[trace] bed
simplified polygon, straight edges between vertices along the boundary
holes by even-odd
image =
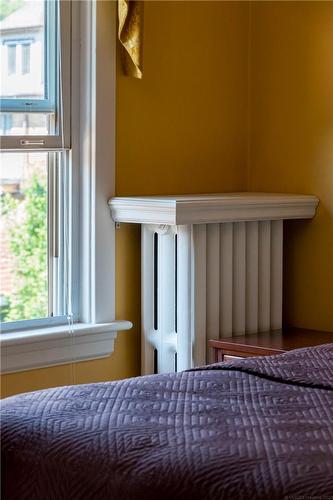
[[[95,499],[158,500],[189,499],[230,499],[235,500],[312,498],[333,499],[333,343],[321,346],[297,350],[276,356],[253,358],[211,365],[179,373],[140,377],[121,381],[55,388],[16,396],[3,400],[1,412],[2,432],[2,500]]]

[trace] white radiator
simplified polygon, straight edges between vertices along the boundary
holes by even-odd
[[[146,374],[179,371],[211,361],[207,346],[208,340],[280,329],[282,322],[283,219],[313,218],[319,200],[315,196],[238,193],[237,194],[167,197],[117,198],[109,200],[113,218],[117,222],[136,222],[142,224],[142,373]]]
[[[165,372],[185,369],[193,365],[205,364],[209,360],[206,355],[207,340],[277,329],[282,327],[282,268],[283,220],[171,226],[142,225],[142,324],[144,334],[142,338],[142,368],[144,373]]]

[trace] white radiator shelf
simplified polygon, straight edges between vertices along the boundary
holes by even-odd
[[[283,220],[313,218],[319,200],[313,195],[257,193],[228,193],[226,194],[112,198],[109,203],[114,222],[141,223],[142,229],[142,374],[178,371],[210,362],[206,340],[254,333],[282,328]]]
[[[258,220],[303,219],[313,217],[318,203],[318,198],[311,195],[263,193],[245,193],[210,194],[202,195],[153,196],[141,197],[113,197],[109,202],[114,222],[127,222],[143,224],[159,224],[176,225]]]

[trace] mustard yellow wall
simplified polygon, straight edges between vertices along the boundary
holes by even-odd
[[[246,189],[247,121],[247,47],[248,5],[244,2],[158,2],[150,1],[145,3],[145,35],[144,40],[145,72],[143,82],[123,77],[118,63],[117,88],[117,156],[116,187],[117,195],[210,192],[241,190]],[[118,334],[114,352],[110,358],[7,375],[2,380],[2,397],[21,392],[59,385],[117,379],[139,374],[140,352],[139,344],[140,322],[140,248],[139,227],[123,224],[116,234],[117,317],[131,320],[136,325],[132,331]]]
[[[117,115],[117,168],[116,185],[117,195],[135,195],[212,192],[246,189],[245,179],[247,96],[247,48],[248,6],[245,2],[149,1],[145,3],[144,49],[144,79],[141,81],[118,75]]]
[[[251,96],[250,143],[251,147],[248,176],[248,186],[250,190],[262,190],[284,192],[313,193],[321,199],[317,217],[312,222],[295,222],[287,224],[286,241],[284,313],[286,323],[300,327],[333,331],[333,62],[333,2],[308,2],[254,2],[251,7],[251,71],[250,88]]]

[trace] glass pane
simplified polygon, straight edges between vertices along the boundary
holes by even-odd
[[[0,24],[1,76],[0,98],[18,98],[45,99],[45,78],[46,58],[45,35],[46,31],[45,20],[45,5],[44,0],[1,0],[3,17]]]
[[[0,135],[46,135],[54,133],[54,115],[46,113],[6,113],[0,112]]]
[[[8,75],[11,75],[16,74],[16,53],[17,49],[16,44],[12,44],[14,45],[9,45],[7,46],[8,64]]]
[[[23,44],[22,47],[22,74],[26,74],[30,72],[30,49],[31,45],[30,43],[28,44]]]
[[[0,263],[0,308],[1,320],[5,322],[48,317],[48,153],[28,153],[2,153],[0,157],[0,206],[1,210],[0,239],[1,250]]]

